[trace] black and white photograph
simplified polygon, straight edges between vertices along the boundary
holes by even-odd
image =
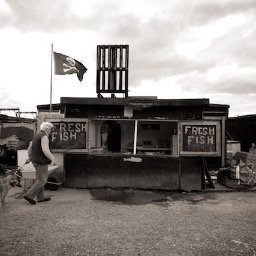
[[[128,0],[0,0],[0,169],[0,255],[7,256],[69,256],[73,255],[90,256],[197,256],[204,255],[256,256],[256,29],[256,0],[172,0]]]

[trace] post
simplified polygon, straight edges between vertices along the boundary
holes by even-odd
[[[134,135],[134,145],[133,154],[136,154],[137,138],[137,132],[138,120],[135,120],[135,124]]]
[[[52,79],[53,75],[53,42],[51,45],[51,72],[50,77],[51,75],[50,82],[50,115],[52,111],[52,83],[53,77]]]

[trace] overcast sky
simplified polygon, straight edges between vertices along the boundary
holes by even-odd
[[[76,75],[55,76],[53,86],[53,103],[60,103],[60,97],[97,97],[96,90],[96,46],[103,44],[129,44],[130,49],[129,60],[129,96],[158,96],[158,98],[180,99],[191,98],[209,98],[211,103],[230,105],[229,116],[256,114],[256,0],[171,0],[56,0],[0,0],[0,71],[0,108],[14,108],[19,107],[21,111],[36,111],[36,106],[42,104],[49,104],[50,98],[51,42],[54,50],[74,58],[83,63],[87,68],[83,81],[79,82]]]

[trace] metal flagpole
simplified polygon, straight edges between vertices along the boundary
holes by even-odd
[[[51,45],[51,74],[50,89],[50,115],[52,111],[52,87],[53,81],[52,83],[53,77],[53,42]]]

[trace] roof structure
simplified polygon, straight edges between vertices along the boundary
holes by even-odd
[[[0,123],[17,123],[21,122],[26,123],[31,123],[36,122],[36,119],[28,118],[14,117],[2,114],[0,114]]]

